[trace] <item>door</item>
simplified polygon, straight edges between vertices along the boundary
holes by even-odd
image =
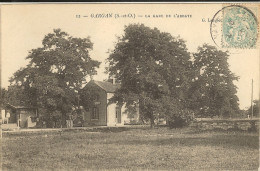
[[[117,106],[116,109],[116,123],[121,123],[121,107]]]

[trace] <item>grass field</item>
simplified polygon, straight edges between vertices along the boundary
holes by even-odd
[[[5,170],[89,170],[104,169],[131,169],[138,170],[140,169],[171,170],[256,170],[259,166],[259,137],[257,133],[234,132],[213,131],[207,132],[195,132],[189,129],[169,129],[165,128],[153,129],[131,129],[121,128],[119,129],[107,130],[96,132],[89,132],[85,130],[73,130],[60,133],[56,132],[38,132],[32,133],[26,132],[13,134],[7,133],[3,133],[2,146],[2,169]]]

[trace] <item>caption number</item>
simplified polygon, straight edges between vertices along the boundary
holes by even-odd
[[[80,15],[76,15],[76,18],[80,18],[81,16]]]

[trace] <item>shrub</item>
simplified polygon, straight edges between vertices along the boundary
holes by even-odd
[[[190,124],[190,123],[193,119],[193,116],[191,112],[187,112],[187,113],[180,115],[172,116],[168,119],[168,123],[166,124],[170,127],[169,128],[173,129],[171,128],[181,128],[186,126]]]

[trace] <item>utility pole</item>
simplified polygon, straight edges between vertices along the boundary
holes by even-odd
[[[251,118],[253,118],[253,78],[252,80],[252,84],[251,97]]]

